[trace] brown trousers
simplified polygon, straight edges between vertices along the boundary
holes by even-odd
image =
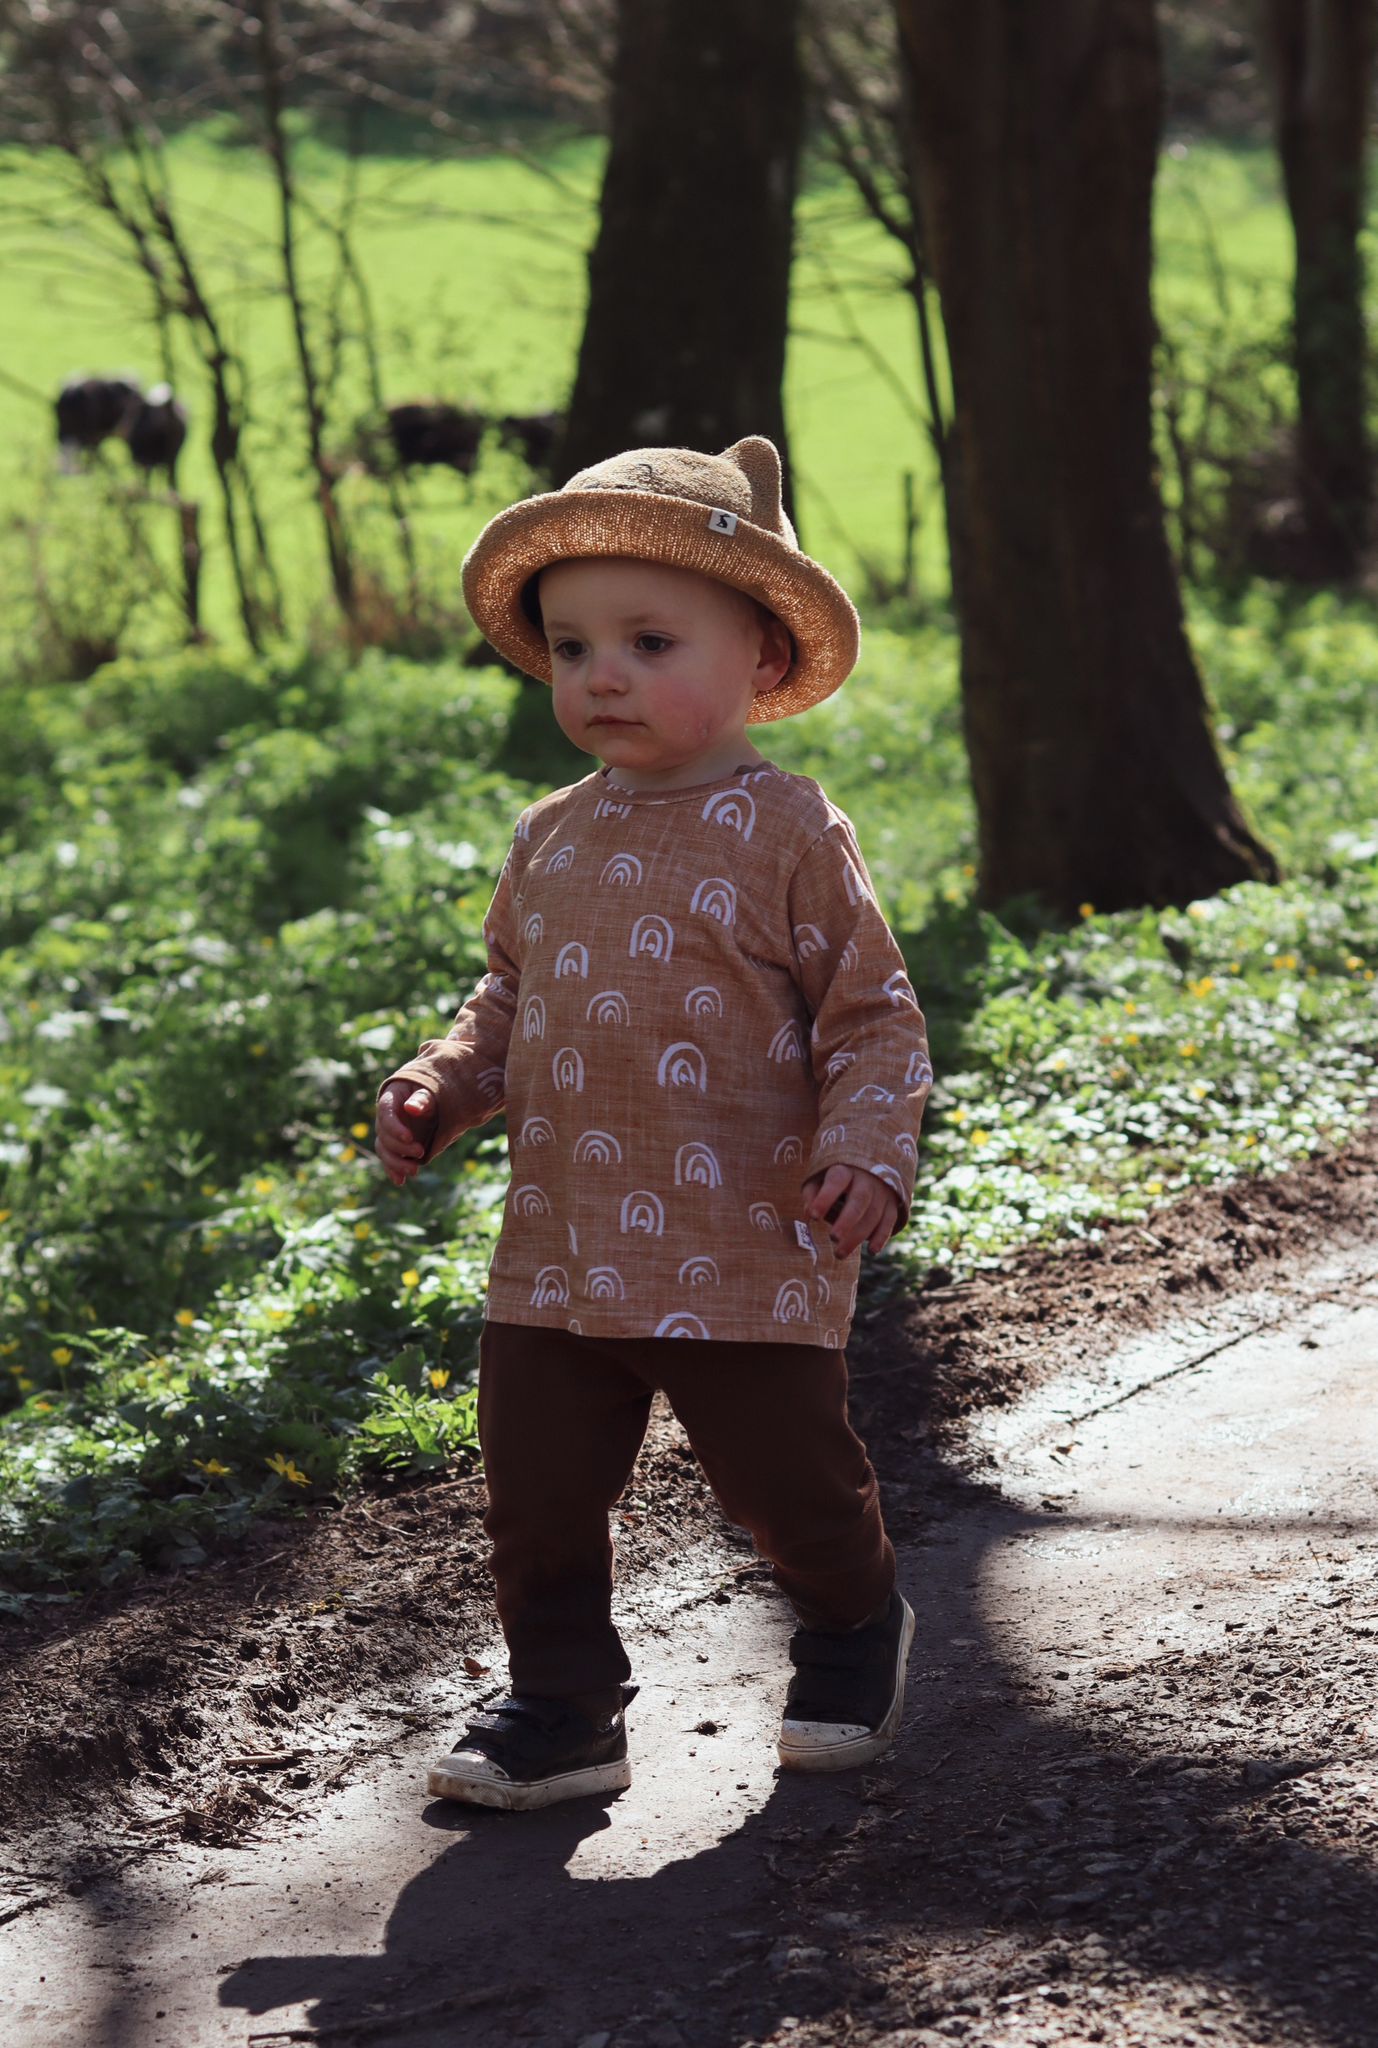
[[[882,1524],[875,1473],[846,1416],[846,1356],[840,1349],[789,1343],[598,1337],[552,1328],[488,1320],[481,1331],[478,1419],[490,1504],[485,1521],[514,1690],[553,1695],[601,1690],[629,1677],[630,1665],[610,1615],[613,1561],[608,1514],[630,1478],[657,1388],[664,1390],[727,1517],[748,1531],[805,1626],[845,1629],[867,1618],[886,1602],[895,1581],[895,1556]]]

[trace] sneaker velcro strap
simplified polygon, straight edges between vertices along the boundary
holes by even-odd
[[[874,1651],[874,1641],[861,1631],[838,1634],[827,1634],[811,1631],[797,1631],[789,1643],[790,1660],[796,1667],[853,1671],[860,1669],[868,1662]]]

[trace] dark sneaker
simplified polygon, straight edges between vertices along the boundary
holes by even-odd
[[[476,1715],[451,1754],[428,1768],[427,1789],[432,1795],[502,1810],[528,1810],[595,1793],[624,1789],[630,1784],[624,1711],[639,1689],[633,1685],[621,1686],[621,1707],[601,1726],[565,1700],[515,1695]]]
[[[915,1626],[914,1614],[903,1596],[895,1591],[883,1618],[845,1633],[797,1628],[790,1642],[790,1658],[796,1668],[790,1683],[778,1743],[779,1761],[784,1768],[808,1771],[838,1771],[870,1761],[888,1748],[897,1731],[902,1711],[907,1663]]]

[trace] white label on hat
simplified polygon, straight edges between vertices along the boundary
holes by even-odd
[[[729,536],[735,534],[739,516],[723,509],[715,508],[710,511],[708,524],[712,530]]]

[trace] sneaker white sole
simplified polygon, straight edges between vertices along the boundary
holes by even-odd
[[[834,1742],[818,1742],[811,1733],[808,1739],[791,1741],[791,1726],[797,1726],[800,1732],[823,1728],[825,1724],[783,1722],[777,1749],[780,1765],[786,1769],[811,1772],[843,1771],[875,1759],[891,1746],[902,1718],[909,1655],[915,1631],[915,1615],[901,1595],[904,1617],[897,1662],[895,1691],[885,1717],[876,1729]]]
[[[431,1766],[427,1773],[427,1789],[432,1795],[496,1810],[532,1810],[591,1794],[627,1789],[631,1782],[630,1758],[623,1758],[598,1766],[591,1766],[536,1781],[520,1782],[492,1775],[456,1755]]]

